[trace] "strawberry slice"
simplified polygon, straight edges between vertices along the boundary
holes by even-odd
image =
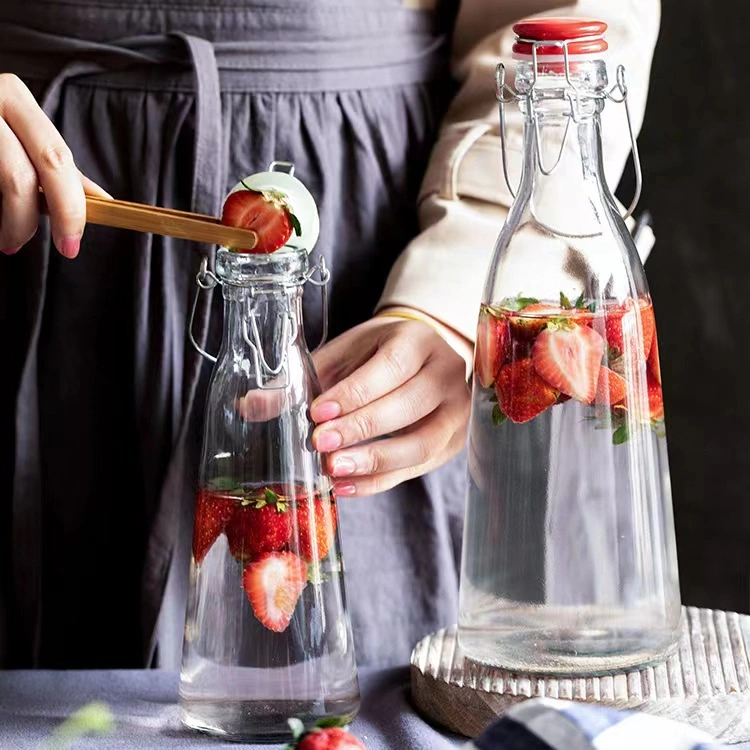
[[[662,383],[660,367],[658,340],[655,332],[653,341],[647,362],[648,371],[656,381],[660,384]]]
[[[649,372],[647,375],[647,389],[648,395],[649,415],[652,420],[660,420],[664,418],[664,408],[662,388],[660,383]]]
[[[599,375],[594,403],[603,405],[612,406],[619,404],[624,401],[626,394],[626,382],[624,378],[612,370],[602,366]]]
[[[225,529],[231,554],[238,560],[247,562],[267,552],[282,551],[289,543],[292,531],[291,518],[286,499],[269,488],[265,488],[241,499]]]
[[[224,531],[236,508],[238,498],[227,494],[205,490],[199,490],[196,497],[193,541],[192,545],[193,555],[196,564],[200,564],[220,535]]]
[[[511,335],[515,341],[529,341],[534,339],[544,328],[552,318],[556,318],[566,313],[560,306],[547,303],[540,302],[525,306],[520,312],[509,314],[509,320]]]
[[[499,317],[485,308],[481,311],[479,320],[475,353],[475,372],[479,381],[484,388],[491,387],[500,368],[507,356],[509,348],[509,333],[507,323],[504,317]]]
[[[577,325],[571,321],[550,322],[546,329],[539,334],[532,349],[532,360],[537,373],[554,388],[585,403],[591,403],[596,395],[598,381],[605,344],[604,339],[592,328]]]
[[[605,323],[605,335],[609,349],[613,350],[612,359],[616,358],[625,353],[626,349],[624,337],[626,330],[631,338],[637,336],[634,316],[636,312],[636,302],[632,299],[628,299],[620,306],[607,308]],[[652,305],[646,299],[638,299],[638,309],[640,313],[643,336],[643,346],[644,356],[648,357],[651,347],[655,330],[655,319]]]
[[[267,553],[245,567],[243,574],[243,585],[256,617],[266,628],[275,632],[283,632],[288,627],[299,599],[307,584],[307,564],[292,552],[272,552]]]
[[[254,249],[231,248],[237,252],[272,253],[286,244],[294,231],[298,236],[302,234],[299,222],[292,212],[285,194],[275,190],[258,191],[245,186],[245,190],[236,190],[228,196],[224,204],[221,221],[226,225],[255,231],[257,235],[257,243]]]
[[[326,557],[333,542],[337,524],[337,513],[335,501],[331,501],[315,498],[311,507],[307,500],[298,501],[296,508],[296,513],[298,533],[298,553],[309,562],[317,562],[322,560]]]
[[[553,388],[538,375],[531,360],[527,359],[503,366],[496,379],[495,388],[499,406],[502,412],[515,423],[523,423],[532,419],[557,402],[558,394]]]

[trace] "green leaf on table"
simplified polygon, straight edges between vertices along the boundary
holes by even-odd
[[[68,717],[53,733],[49,741],[41,747],[45,750],[68,750],[76,741],[89,734],[109,734],[115,729],[115,722],[112,712],[106,704],[101,702],[93,702],[83,706]]]
[[[507,416],[502,412],[498,403],[493,407],[492,414],[492,419],[493,425],[497,426],[500,425],[507,420]]]

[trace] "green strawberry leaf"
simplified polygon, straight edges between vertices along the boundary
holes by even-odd
[[[512,311],[520,311],[533,304],[538,304],[539,300],[532,297],[524,297],[520,294],[514,298],[507,298],[502,301],[501,305],[504,309]]]
[[[258,191],[253,188],[252,188],[246,183],[244,179],[240,179],[240,184],[247,190],[256,193],[260,191]]]
[[[493,425],[498,426],[507,420],[507,416],[501,411],[499,404],[497,404],[493,407],[492,414],[492,419]]]
[[[492,403],[498,403],[498,400],[496,392],[493,388],[492,390],[488,400]]]
[[[301,236],[302,232],[300,223],[297,217],[292,213],[290,211],[288,215],[296,236]]]
[[[305,731],[305,726],[303,722],[298,718],[294,717],[295,718],[289,718],[287,722],[292,732],[294,738],[298,739],[304,735]]]
[[[276,504],[280,497],[273,491],[271,489],[265,488],[264,493],[265,502],[271,505]]]
[[[315,725],[316,727],[321,729],[330,728],[343,728],[347,726],[349,722],[343,717],[327,717],[317,721]]]
[[[560,295],[560,306],[565,309],[572,309],[573,305],[568,298],[561,290]]]
[[[232,477],[228,476],[220,476],[208,481],[208,489],[210,490],[226,492],[231,491],[231,494],[244,494],[243,489],[237,489],[238,481]]]
[[[586,307],[585,303],[585,299],[584,292],[582,292],[576,300],[574,304],[575,309],[583,309]],[[595,304],[594,302],[590,304]]]
[[[623,423],[614,431],[612,440],[614,445],[620,445],[625,443],[629,438],[629,434],[628,427],[627,423]]]

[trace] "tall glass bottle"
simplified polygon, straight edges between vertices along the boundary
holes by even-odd
[[[607,98],[621,98],[608,89],[602,23],[548,18],[516,25],[516,92],[501,84],[499,96],[515,95],[524,119],[523,168],[517,194],[496,245],[479,317],[469,444],[469,488],[463,548],[459,622],[459,642],[469,658],[513,670],[561,674],[593,674],[646,664],[660,659],[676,645],[681,614],[658,350],[653,309],[642,264],[603,174],[600,114]],[[621,71],[616,89],[626,96]]]
[[[202,285],[221,283],[224,299],[224,336],[208,392],[199,487],[196,498],[195,523],[180,695],[182,721],[190,727],[241,741],[283,741],[291,736],[287,720],[294,716],[308,725],[326,717],[354,718],[360,702],[351,627],[346,604],[335,498],[319,454],[312,448],[308,405],[321,392],[304,337],[301,302],[304,283],[312,276],[307,251],[285,248],[271,255],[239,254],[220,248],[216,260],[216,276],[203,272]]]

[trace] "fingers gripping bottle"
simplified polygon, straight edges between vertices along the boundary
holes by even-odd
[[[514,201],[494,251],[479,317],[469,442],[469,488],[464,535],[458,636],[465,654],[477,661],[519,671],[564,675],[595,674],[659,661],[676,646],[681,612],[655,317],[642,263],[604,176],[600,116],[604,107],[624,102],[629,125],[624,70],[618,69],[616,85],[610,89],[604,60],[606,25],[593,20],[540,18],[515,25],[516,90],[505,84],[502,65],[497,71],[503,139],[505,104],[518,99],[524,126],[522,169]]]
[[[321,392],[303,332],[302,295],[306,282],[324,287],[329,275],[322,260],[311,268],[308,253],[317,236],[317,214],[304,187],[288,173],[271,171],[244,181],[250,191],[271,191],[274,202],[298,199],[294,217],[302,229],[277,251],[265,254],[217,250],[214,274],[204,264],[197,281],[202,288],[220,284],[224,299],[224,333],[207,396],[199,488],[196,494],[194,532],[180,693],[182,720],[187,726],[238,741],[282,742],[292,737],[287,719],[298,719],[308,727],[321,720],[351,720],[359,708],[359,692],[351,627],[346,602],[336,500],[319,455],[312,447],[308,404]]]

